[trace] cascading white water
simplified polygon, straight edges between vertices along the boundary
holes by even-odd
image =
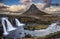
[[[8,19],[5,19],[7,23],[7,30],[10,31],[16,30],[18,28],[13,27],[11,23],[10,23]]]
[[[24,26],[25,24],[19,22],[19,20],[15,18],[16,24],[18,26]]]
[[[20,37],[24,37],[25,36],[24,32],[25,34],[24,29],[24,25],[26,24],[20,23],[20,21],[16,18],[15,17],[16,26],[19,26],[20,29],[19,30],[21,33]]]
[[[15,28],[14,28],[7,18],[1,18],[4,19],[3,21],[5,20],[7,23],[7,31],[11,31],[17,29]],[[3,24],[4,24],[5,23],[3,23]]]
[[[4,18],[2,18],[2,19],[3,31],[4,31],[3,35],[8,35],[10,33],[8,33],[6,28],[5,25]]]

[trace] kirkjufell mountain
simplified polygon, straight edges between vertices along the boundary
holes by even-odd
[[[46,13],[40,10],[35,6],[37,5],[32,4],[28,10],[19,16],[21,17],[22,15],[22,17],[21,21],[26,22],[31,22],[43,24],[50,24],[57,21],[57,19],[58,21],[60,17],[56,15]],[[31,20],[30,21],[30,19],[31,19]]]
[[[40,10],[35,6],[37,5],[32,4],[29,9],[25,12],[23,13],[26,15],[48,15],[48,13],[46,13]]]

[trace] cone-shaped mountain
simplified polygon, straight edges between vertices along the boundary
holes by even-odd
[[[31,15],[45,15],[48,14],[40,10],[35,6],[37,5],[32,4],[29,9],[25,12],[24,13],[24,14]]]

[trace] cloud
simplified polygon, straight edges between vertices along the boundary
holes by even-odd
[[[31,5],[29,4],[33,1],[31,0],[20,0],[21,3],[23,3],[23,5],[13,5],[9,6],[8,10],[13,12],[17,12],[20,11],[21,12],[27,10],[27,8]]]
[[[8,8],[4,8],[2,9],[6,11],[17,12],[23,12],[27,10],[27,8],[30,8],[26,5],[10,5],[10,6],[0,3],[0,6],[4,6]]]
[[[19,12],[17,11],[23,12],[24,10],[28,10],[26,9],[30,6],[28,5],[29,6],[25,5],[12,5],[8,7],[10,8],[6,9],[13,12]],[[60,7],[54,7],[52,6],[47,8],[43,11],[47,12],[51,12],[60,11]],[[41,10],[43,8],[44,4],[42,3],[37,3],[35,4],[37,7],[38,8]],[[5,6],[5,5],[0,3],[0,6]],[[22,0],[20,0],[22,1],[24,1]],[[32,0],[28,0],[30,1]],[[24,0],[25,1],[27,0]],[[7,5],[6,4],[6,6],[7,6]]]
[[[26,9],[26,6],[24,5],[13,5],[9,7],[8,10],[14,12],[22,11],[22,10]]]
[[[21,0],[19,1],[23,4],[27,4],[32,3],[32,0]]]
[[[60,11],[60,5],[59,7],[57,6],[58,7],[52,6],[49,7],[44,10],[49,11]],[[40,9],[44,7],[44,4],[42,3],[38,3],[34,5],[38,6],[36,7]]]
[[[50,12],[60,11],[60,7],[56,7],[52,6],[50,7],[45,9],[45,11]]]
[[[4,6],[4,4],[2,3],[0,3],[0,6]]]
[[[25,11],[31,6],[29,5],[10,5],[12,6],[8,6],[10,7],[6,10],[14,12],[18,12],[21,11],[19,12]],[[6,6],[7,6],[7,5],[6,4]]]
[[[54,13],[52,12],[57,12],[60,11],[60,6],[54,7],[56,6],[51,6],[42,11],[52,14]],[[43,10],[41,9],[45,6],[44,5],[43,3],[37,3],[36,5],[38,9]],[[57,14],[58,13],[56,13],[56,14]]]
[[[37,7],[37,8],[42,9],[44,5],[43,3],[38,3],[34,5],[38,6]]]

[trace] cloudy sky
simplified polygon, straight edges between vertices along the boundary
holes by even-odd
[[[21,1],[19,0],[4,0],[4,3],[7,5],[19,4],[21,4]],[[38,3],[38,2],[42,3],[42,0],[33,0],[34,3]],[[60,3],[60,0],[52,0],[53,3]],[[22,1],[23,1],[24,0],[22,0]]]

